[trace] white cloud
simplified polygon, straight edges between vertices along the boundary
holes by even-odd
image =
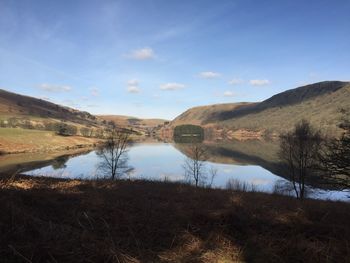
[[[141,89],[140,91],[139,87],[135,86],[129,86],[128,85],[127,90],[129,93],[135,93],[133,94],[140,93]]]
[[[44,83],[42,84],[40,84],[39,87],[41,89],[48,92],[68,92],[72,90],[72,88],[70,86],[66,85],[56,85]]]
[[[228,81],[228,84],[233,85],[238,85],[243,83],[244,81],[241,79],[230,79],[232,80]]]
[[[186,86],[184,84],[176,83],[167,83],[160,85],[160,89],[163,90],[171,91],[176,90],[182,89]]]
[[[225,97],[233,97],[235,94],[231,91],[225,91],[223,95]]]
[[[207,71],[205,72],[203,72],[199,73],[199,77],[206,79],[210,79],[217,78],[221,76],[221,74],[217,72]]]
[[[152,48],[146,47],[145,48],[134,50],[128,54],[127,53],[126,57],[137,60],[148,60],[153,59],[155,58],[155,54]]]
[[[256,79],[254,80],[250,80],[249,83],[254,86],[261,86],[270,84],[270,81],[266,79]]]
[[[137,94],[135,93],[140,93],[141,91],[139,87],[139,81],[135,79],[134,79],[127,81],[127,92]]]
[[[132,79],[128,81],[127,84],[129,86],[138,86],[139,85],[139,81],[135,79]]]
[[[97,97],[98,95],[99,97],[99,90],[96,88],[91,88],[90,90],[91,96]]]

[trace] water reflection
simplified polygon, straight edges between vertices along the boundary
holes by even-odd
[[[281,169],[278,165],[278,160],[275,151],[279,146],[272,143],[255,141],[257,142],[250,141],[246,142],[234,142],[230,144],[225,144],[205,143],[210,157],[206,163],[207,171],[212,167],[217,169],[217,175],[213,180],[213,187],[225,188],[229,180],[237,180],[245,183],[249,185],[254,185],[254,189],[258,191],[275,192],[282,191],[282,185],[288,186],[288,180],[282,177]],[[136,179],[142,179],[168,181],[185,181],[183,166],[184,161],[186,157],[186,145],[182,144],[162,143],[140,143],[132,146],[129,151],[129,166],[135,168],[127,171],[123,177],[131,180]],[[68,178],[94,179],[102,176],[98,168],[99,159],[96,153],[94,151],[68,159],[66,158],[57,158],[49,166],[46,162],[42,168],[32,170],[26,173],[36,176],[48,176]],[[326,191],[317,189],[310,195],[314,197],[338,199],[346,199],[346,193],[337,191]],[[283,191],[287,193],[288,188],[285,187]]]
[[[51,165],[54,170],[62,169],[67,167],[66,164],[66,163],[69,159],[69,156],[61,156],[59,157],[58,157],[53,160]]]

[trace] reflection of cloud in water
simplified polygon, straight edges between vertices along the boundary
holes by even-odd
[[[230,168],[226,168],[222,169],[222,172],[226,174],[230,174],[233,173],[234,169],[234,167]]]
[[[247,181],[255,185],[270,185],[272,182],[272,180],[265,179],[261,178],[253,178]]]
[[[133,180],[136,179],[171,181],[182,181],[185,179],[183,173],[183,165],[185,157],[181,152],[177,150],[170,144],[138,144],[130,148],[129,155],[130,159],[129,162],[130,167],[135,167],[136,169],[125,171],[127,173],[121,178]],[[270,192],[274,190],[277,181],[288,182],[286,180],[257,165],[241,165],[226,163],[220,163],[206,162],[207,175],[209,180],[210,175],[209,171],[211,167],[218,169],[218,173],[213,182],[213,187],[225,188],[228,179],[232,178],[249,185],[256,185],[256,190]],[[98,169],[100,160],[94,151],[90,153],[70,158],[67,161],[62,158],[56,158],[54,167],[49,165],[25,173],[35,176],[41,176],[63,178],[74,178],[89,179],[104,178],[103,173]],[[334,191],[321,192],[319,189],[315,189],[315,193],[310,195],[317,198],[345,199],[349,193],[341,193]]]

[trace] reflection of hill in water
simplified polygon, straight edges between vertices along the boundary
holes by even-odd
[[[277,167],[279,162],[277,153],[279,148],[278,142],[273,142],[257,140],[240,141],[236,141],[224,142],[204,142],[208,155],[208,161],[216,163],[230,164],[245,165],[258,165],[263,167],[271,171],[271,172],[276,173],[272,166]],[[175,144],[175,147],[183,153],[186,154],[189,146],[188,144]]]
[[[257,165],[262,167],[272,173],[287,179],[289,179],[284,165],[279,162],[278,154],[279,146],[279,141],[270,141],[254,140],[240,141],[236,141],[222,142],[205,142],[204,144],[206,147],[208,155],[208,161],[216,163],[240,165]],[[174,146],[180,151],[186,155],[187,149],[189,145],[183,144],[175,144]],[[311,185],[321,186],[317,183],[316,177],[313,177],[308,183]]]
[[[253,140],[241,141],[235,140],[237,141],[215,142],[203,142],[207,149],[208,161],[215,163],[245,165],[258,165],[274,174],[289,180],[287,167],[279,161],[278,155],[279,147],[279,141],[271,141]],[[314,187],[325,188],[321,181],[319,176],[316,175],[308,177],[307,184]],[[174,144],[175,148],[182,152],[182,153],[186,155],[189,144]],[[329,185],[325,187],[329,189]]]
[[[41,168],[50,165],[55,169],[65,168],[65,163],[71,158],[85,154],[91,153],[91,149],[78,149],[76,150],[71,150],[64,153],[60,152],[47,153],[45,152],[33,153],[13,154],[9,154],[0,156],[0,173],[9,174],[17,172],[25,172],[31,170]]]
[[[217,163],[229,164],[246,165],[250,165],[259,164],[256,162],[261,161],[278,163],[278,157],[277,153],[279,148],[278,142],[273,142],[257,140],[240,141],[236,141],[222,142],[211,142],[205,141],[204,144],[206,148],[208,155],[209,161]],[[182,144],[176,143],[174,146],[183,153],[186,154],[189,144]]]

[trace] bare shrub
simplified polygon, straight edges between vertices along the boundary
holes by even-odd
[[[102,170],[105,176],[114,180],[120,177],[128,168],[127,163],[128,158],[127,156],[127,152],[129,148],[131,142],[130,137],[130,132],[126,130],[120,130],[115,128],[111,128],[113,129],[108,130],[108,134],[105,142],[98,148],[97,155],[100,157],[101,161],[99,165],[100,170]]]
[[[244,181],[241,181],[237,179],[233,178],[230,178],[226,183],[226,189],[235,191],[250,192],[255,192],[258,190],[255,184],[250,184]]]
[[[204,185],[205,181],[207,178],[205,168],[205,162],[207,159],[207,155],[205,147],[202,144],[198,143],[191,143],[188,149],[188,157],[187,157],[183,166],[185,173],[185,177],[188,181],[192,183],[193,182],[196,187],[201,186],[199,185]]]

